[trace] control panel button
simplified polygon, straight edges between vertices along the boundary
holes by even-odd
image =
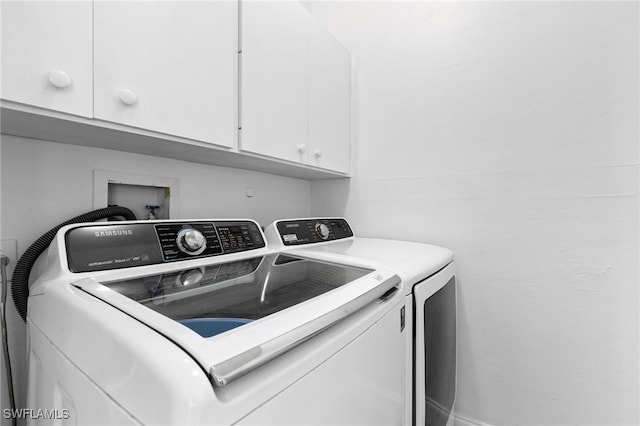
[[[224,253],[230,253],[262,247],[264,246],[264,242],[261,236],[259,228],[255,224],[250,222],[242,223],[236,223],[232,222],[226,223],[223,222],[216,225]]]

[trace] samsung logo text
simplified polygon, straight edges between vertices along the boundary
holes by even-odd
[[[124,229],[126,230],[115,230],[99,231],[95,231],[94,233],[95,237],[107,237],[128,236],[133,235],[133,230],[129,229]]]

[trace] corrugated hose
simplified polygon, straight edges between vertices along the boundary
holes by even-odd
[[[29,292],[29,277],[31,270],[39,256],[49,247],[59,229],[66,225],[85,222],[93,222],[102,219],[114,217],[121,217],[127,220],[136,220],[136,216],[130,209],[120,206],[114,206],[88,212],[71,219],[53,228],[43,235],[30,246],[19,259],[14,269],[11,282],[12,288],[12,295],[15,306],[23,321],[26,322],[27,310],[27,304]]]
[[[32,268],[38,258],[49,246],[59,229],[68,224],[86,222],[92,222],[102,219],[116,217],[121,217],[127,220],[136,220],[135,214],[127,208],[119,206],[114,206],[88,212],[71,219],[51,229],[30,246],[19,259],[15,267],[11,281],[12,296],[16,309],[22,320],[26,322],[27,310],[27,303],[29,292],[29,276]],[[12,410],[16,409],[8,342],[7,324],[6,320],[8,283],[6,270],[9,260],[6,256],[1,256],[1,262],[0,266],[2,277],[2,312],[0,317],[2,329],[2,341],[8,387],[8,393]],[[16,417],[12,415],[13,425],[16,426]]]

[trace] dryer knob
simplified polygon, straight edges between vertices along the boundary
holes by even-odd
[[[315,230],[318,236],[324,240],[328,239],[330,233],[330,229],[329,228],[326,224],[316,223],[315,228]]]
[[[180,231],[177,236],[177,243],[180,250],[184,252],[192,255],[196,255],[200,254],[205,250],[206,246],[206,239],[202,233],[196,229],[190,228],[185,228]]]

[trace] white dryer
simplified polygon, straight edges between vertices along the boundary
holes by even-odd
[[[403,329],[405,336],[405,425],[419,425],[442,426],[453,424],[456,389],[456,285],[453,255],[450,250],[436,246],[411,242],[355,237],[350,225],[342,218],[281,219],[267,227],[265,233],[271,246],[301,256],[314,256],[320,254],[340,262],[369,262],[391,270],[400,277],[405,298]]]
[[[297,253],[269,246],[258,224],[250,220],[211,220],[99,222],[61,227],[49,249],[46,272],[31,286],[26,317],[28,333],[28,405],[27,420],[34,420],[33,413],[75,424],[306,425],[400,425],[404,416],[404,332],[400,326],[405,303],[400,287],[400,277],[391,269],[371,259],[340,256],[318,250]]]

